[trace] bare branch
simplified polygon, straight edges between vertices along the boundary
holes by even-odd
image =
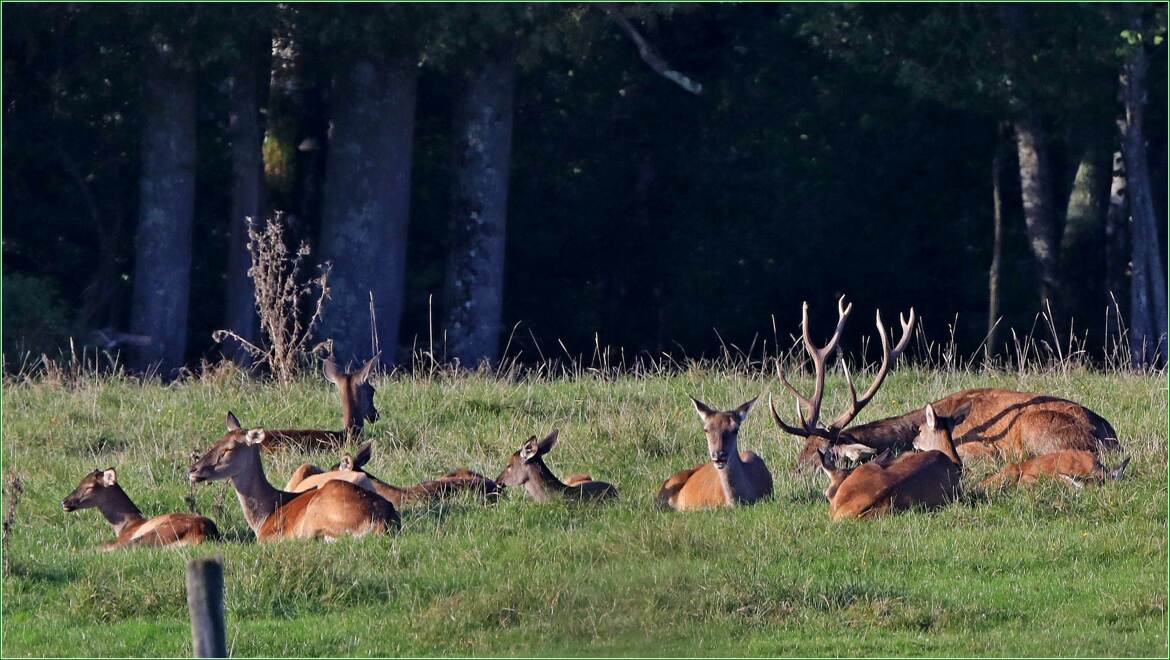
[[[699,96],[703,88],[702,84],[692,79],[673,67],[659,54],[653,48],[639,32],[629,19],[616,8],[606,7],[604,11],[629,37],[637,47],[641,59],[655,72],[678,85],[686,91]]]

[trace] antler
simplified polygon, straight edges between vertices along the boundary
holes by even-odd
[[[898,358],[908,345],[916,319],[913,307],[911,307],[908,320],[904,315],[899,314],[899,321],[902,328],[902,336],[892,351],[889,347],[889,337],[881,319],[880,310],[876,311],[875,320],[883,350],[882,363],[874,380],[859,399],[845,360],[840,360],[849,390],[851,403],[848,409],[842,413],[828,425],[827,430],[832,436],[838,435],[871,400],[883,383],[892,362]]]
[[[774,422],[787,433],[803,437],[817,436],[835,439],[872,399],[882,385],[891,365],[907,347],[916,321],[914,309],[910,309],[908,318],[903,314],[898,315],[903,334],[896,345],[891,351],[889,337],[878,310],[875,319],[883,351],[882,363],[874,380],[859,399],[845,360],[840,360],[850,395],[851,406],[825,427],[817,426],[824,392],[826,358],[837,346],[845,323],[853,304],[846,305],[844,295],[838,302],[839,321],[833,335],[824,347],[818,348],[812,343],[809,329],[807,301],[802,308],[802,328],[805,348],[813,362],[815,377],[815,389],[811,398],[804,397],[788,381],[781,367],[777,366],[779,376],[783,384],[796,398],[797,415],[800,421],[800,427],[791,426],[781,419],[769,395],[769,405]],[[806,418],[805,409],[809,412]]]
[[[804,346],[813,363],[815,378],[815,387],[812,397],[808,398],[800,394],[787,379],[781,366],[777,365],[778,374],[784,386],[793,394],[797,401],[797,414],[800,420],[801,428],[790,426],[781,420],[769,396],[769,403],[773,418],[780,428],[791,434],[803,437],[814,435],[824,435],[825,431],[817,427],[824,391],[826,358],[836,348],[845,324],[852,309],[852,304],[846,304],[844,295],[838,301],[839,319],[833,335],[823,347],[818,348],[812,342],[809,324],[808,303],[804,303],[802,309],[802,330]],[[806,418],[802,405],[809,411]]]

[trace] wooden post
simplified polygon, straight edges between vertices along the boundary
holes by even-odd
[[[226,636],[223,599],[223,569],[221,556],[189,560],[186,571],[187,599],[192,628],[194,657],[209,658],[227,658]]]

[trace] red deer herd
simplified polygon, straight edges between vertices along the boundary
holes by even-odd
[[[903,509],[940,507],[958,499],[964,465],[982,460],[1003,465],[979,484],[985,490],[1032,483],[1041,478],[1060,478],[1080,489],[1085,482],[1120,479],[1129,459],[1110,469],[1101,463],[1099,451],[1119,449],[1115,431],[1105,419],[1077,403],[1050,395],[989,388],[962,390],[900,415],[850,427],[851,422],[873,400],[893,365],[911,339],[916,320],[914,311],[900,318],[901,336],[893,347],[879,311],[875,317],[882,358],[872,382],[859,397],[845,361],[840,359],[849,401],[845,409],[828,423],[821,423],[827,360],[837,349],[852,307],[840,299],[835,332],[821,348],[812,341],[807,303],[802,310],[802,340],[813,370],[812,396],[801,395],[778,366],[780,382],[795,397],[796,424],[784,422],[769,394],[769,408],[775,424],[785,433],[804,440],[794,470],[820,469],[830,480],[824,493],[831,519],[867,518]],[[234,487],[246,521],[258,541],[339,537],[391,532],[401,528],[400,511],[469,493],[484,502],[494,502],[507,487],[522,488],[537,502],[613,500],[619,496],[616,486],[581,473],[559,479],[545,461],[560,437],[555,429],[540,441],[534,434],[514,453],[495,480],[463,467],[411,486],[395,487],[364,471],[374,451],[370,440],[327,470],[307,463],[297,468],[281,490],[268,481],[262,463],[264,453],[283,449],[337,451],[362,433],[364,423],[378,420],[370,377],[379,357],[375,357],[350,374],[328,359],[323,366],[324,376],[338,387],[343,417],[343,430],[245,428],[230,411],[226,431],[188,470],[191,483],[226,480]],[[773,491],[773,476],[761,455],[740,447],[740,432],[756,399],[723,411],[692,397],[707,443],[707,461],[675,473],[663,482],[655,498],[659,506],[679,511],[736,507],[769,498]],[[65,511],[96,507],[114,527],[116,538],[102,549],[193,544],[220,538],[216,525],[205,516],[177,512],[146,519],[118,483],[114,469],[90,472],[61,504]]]

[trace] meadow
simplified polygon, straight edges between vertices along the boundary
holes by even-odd
[[[1167,388],[1165,376],[1067,369],[999,371],[898,368],[857,422],[899,413],[966,386],[996,386],[1048,392],[1079,401],[1112,421],[1132,462],[1124,480],[1074,490],[1058,480],[1024,490],[984,494],[973,486],[990,468],[971,466],[962,500],[939,511],[914,511],[868,522],[829,522],[822,475],[792,473],[798,440],[781,435],[768,417],[765,397],[745,422],[739,444],[762,454],[776,477],[772,500],[732,510],[679,514],[654,507],[655,490],[670,472],[704,461],[705,442],[687,394],[727,409],[768,390],[792,408],[774,375],[760,370],[696,365],[640,376],[583,373],[553,378],[441,373],[396,374],[375,379],[381,420],[366,428],[376,453],[367,470],[392,484],[407,485],[462,465],[494,477],[527,436],[561,428],[560,443],[547,460],[557,474],[586,471],[620,487],[620,502],[610,505],[539,505],[518,491],[487,507],[469,498],[403,514],[403,529],[395,536],[256,545],[227,482],[188,486],[185,471],[192,457],[221,436],[229,409],[247,426],[332,428],[338,425],[337,394],[317,375],[285,385],[256,381],[229,370],[168,385],[109,376],[12,378],[3,390],[3,457],[8,513],[14,475],[21,484],[6,542],[1,652],[4,657],[54,655],[191,655],[183,573],[187,558],[217,554],[224,558],[229,646],[233,655],[920,655],[1163,656],[1167,653]],[[218,522],[225,542],[194,548],[100,552],[94,546],[113,537],[112,529],[94,509],[65,514],[59,503],[87,472],[114,466],[125,489],[147,516],[194,507]],[[267,476],[279,485],[301,461],[332,462],[331,455],[266,455]],[[825,400],[829,412],[843,404],[842,383],[835,373]]]

